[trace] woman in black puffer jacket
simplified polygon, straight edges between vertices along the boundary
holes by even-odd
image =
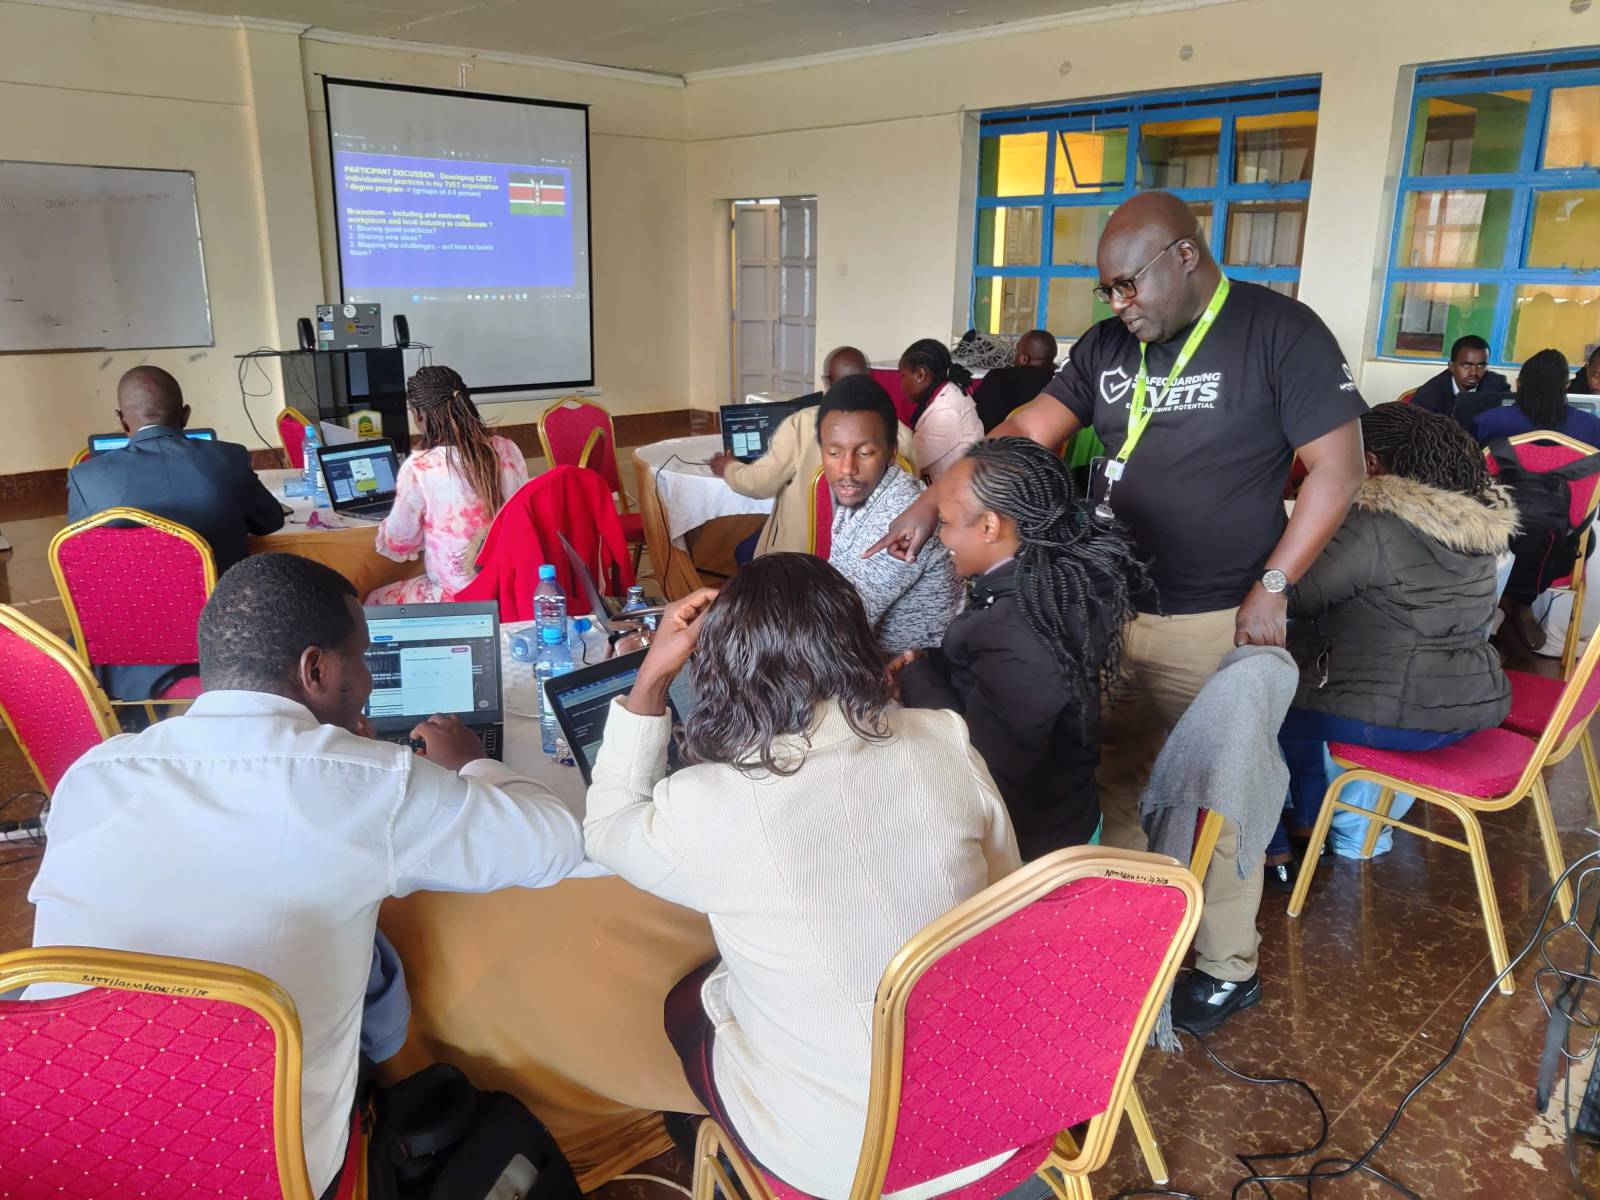
[[[1497,561],[1517,527],[1517,511],[1508,494],[1489,477],[1481,452],[1470,435],[1451,420],[1402,402],[1377,406],[1360,418],[1369,474],[1341,528],[1291,594],[1289,648],[1302,668],[1302,684],[1279,737],[1291,772],[1290,804],[1294,825],[1309,834],[1327,787],[1322,748],[1325,742],[1347,742],[1387,749],[1417,751],[1437,748],[1503,722],[1510,709],[1510,689],[1496,650],[1487,642],[1498,601]]]

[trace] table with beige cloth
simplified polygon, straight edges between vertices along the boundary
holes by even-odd
[[[740,542],[759,529],[774,505],[772,500],[747,498],[733,491],[704,464],[723,447],[720,433],[670,439],[636,449],[633,458],[637,482],[637,496],[651,568],[668,600],[679,599],[698,588],[725,580],[734,571],[733,550]]]
[[[397,562],[378,553],[374,545],[378,521],[336,516],[329,507],[317,510],[320,520],[339,528],[322,528],[307,525],[313,508],[308,497],[291,497],[284,494],[284,483],[301,475],[298,470],[276,469],[256,472],[264,485],[281,503],[294,509],[279,532],[248,538],[249,554],[284,552],[307,558],[328,566],[349,580],[363,599],[375,589],[386,584],[422,574],[424,569],[420,556],[414,561]]]
[[[511,889],[483,895],[420,893],[384,904],[379,921],[404,961],[413,1008],[407,1045],[381,1069],[385,1080],[401,1078],[435,1061],[453,1062],[480,1088],[507,1091],[525,1103],[553,1132],[586,1191],[669,1147],[659,1112],[701,1112],[663,1029],[663,1003],[673,984],[716,953],[706,917],[660,900],[613,876],[569,879],[545,889]],[[585,790],[577,768],[554,764],[540,750],[538,721],[510,711],[532,707],[508,696],[504,760],[516,770],[545,783],[582,818]]]

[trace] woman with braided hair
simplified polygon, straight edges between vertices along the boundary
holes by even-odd
[[[1135,600],[1152,586],[1122,527],[1098,519],[1076,498],[1069,473],[1057,455],[1026,438],[1010,437],[978,442],[946,473],[937,489],[941,539],[950,550],[957,573],[968,580],[968,607],[948,627],[940,648],[903,655],[891,665],[907,707],[949,707],[965,716],[974,748],[983,756],[1009,809],[1024,860],[1091,839],[1100,820],[1093,779],[1099,760],[1099,717],[1102,692],[1117,673],[1125,629],[1134,615]]]
[[[935,339],[922,339],[909,346],[897,365],[903,392],[914,407],[911,417],[915,460],[923,478],[932,485],[958,460],[968,447],[984,437],[984,427],[973,400],[965,390],[972,378],[966,368],[954,362],[947,347]]]
[[[411,561],[422,555],[425,574],[379,588],[366,598],[369,605],[449,601],[472,581],[477,550],[492,519],[504,503],[529,479],[525,458],[513,441],[490,434],[458,372],[446,366],[423,366],[407,381],[408,404],[422,445],[399,467],[394,508],[377,530],[377,552],[396,561]]]
[[[1290,771],[1290,827],[1308,835],[1328,789],[1323,744],[1335,741],[1401,751],[1431,750],[1500,724],[1510,711],[1510,688],[1498,654],[1488,641],[1499,592],[1497,564],[1517,526],[1517,511],[1507,492],[1494,482],[1471,435],[1450,418],[1399,402],[1375,406],[1360,418],[1368,475],[1335,537],[1290,593],[1288,647],[1302,668],[1301,686],[1279,737]],[[1268,884],[1280,889],[1293,886],[1285,840],[1268,852]]]

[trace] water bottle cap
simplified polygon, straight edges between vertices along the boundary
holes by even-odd
[[[543,644],[548,645],[558,645],[563,644],[565,640],[560,629],[553,627],[545,627],[540,632],[540,637]]]
[[[542,564],[538,570],[538,576],[540,580],[554,580],[556,577],[556,570],[554,564]]]
[[[588,632],[592,624],[588,617],[578,617],[573,619],[573,626],[580,634]]]

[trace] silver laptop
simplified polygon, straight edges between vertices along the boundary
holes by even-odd
[[[346,445],[317,447],[317,454],[333,511],[341,515],[378,519],[388,515],[394,505],[398,465],[393,444],[385,439],[375,439]]]
[[[634,610],[625,614],[612,607],[601,593],[590,569],[562,532],[558,531],[558,537],[572,567],[578,583],[590,605],[593,618],[598,625],[609,634],[626,631],[629,623],[636,622],[646,617],[658,616],[665,611],[665,606],[654,606]]]

